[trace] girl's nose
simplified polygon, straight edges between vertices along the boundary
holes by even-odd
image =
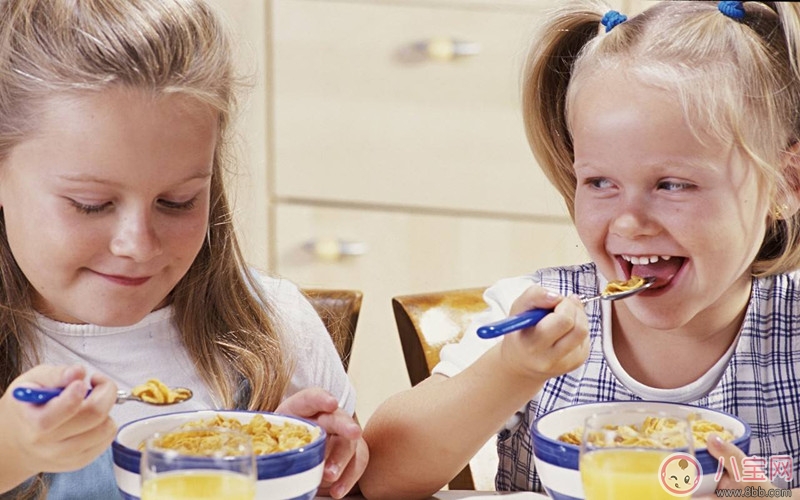
[[[117,256],[130,258],[138,262],[145,262],[160,254],[162,250],[160,239],[151,214],[125,214],[119,221],[114,235],[110,244],[111,253]]]
[[[649,236],[658,233],[658,226],[649,213],[649,208],[646,201],[641,200],[639,201],[627,201],[622,204],[617,212],[613,217],[610,224],[610,231],[619,236],[630,239],[642,236]]]

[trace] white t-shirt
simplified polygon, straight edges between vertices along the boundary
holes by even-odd
[[[38,315],[38,323],[42,336],[41,349],[42,361],[47,364],[80,364],[86,367],[89,373],[99,372],[114,380],[120,390],[129,390],[151,378],[157,378],[171,387],[186,387],[194,390],[193,398],[176,406],[158,407],[129,402],[117,405],[111,410],[111,416],[118,425],[143,417],[166,412],[221,408],[221,402],[207,388],[180,341],[178,331],[173,321],[174,312],[172,307],[166,307],[149,314],[137,324],[124,327],[110,327],[61,323]],[[321,387],[335,396],[344,410],[352,415],[355,408],[355,392],[346,374],[329,334],[314,309],[294,284],[287,280],[260,276],[260,282],[266,297],[279,317],[279,329],[285,333],[285,346],[293,355],[296,361],[290,383],[284,398],[306,387]]]
[[[194,391],[193,398],[176,406],[157,407],[131,402],[115,405],[110,414],[118,425],[154,414],[201,409],[219,409],[221,404],[205,385],[181,344],[173,319],[173,307],[166,307],[149,314],[137,324],[126,327],[106,327],[60,323],[40,315],[37,319],[42,336],[42,362],[49,364],[82,364],[91,373],[99,372],[108,376],[122,389],[127,390],[152,378],[157,378],[172,387],[187,387]],[[278,316],[278,329],[284,333],[284,346],[295,358],[294,370],[284,399],[304,388],[319,387],[328,391],[337,398],[342,409],[352,416],[355,409],[355,393],[328,332],[314,309],[294,284],[288,280],[258,276],[265,296]],[[52,474],[48,500],[109,500],[120,497],[114,478],[110,448],[91,464],[77,471]]]

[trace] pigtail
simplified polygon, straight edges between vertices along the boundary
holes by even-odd
[[[566,113],[566,96],[573,69],[574,62],[585,45],[600,34],[600,23],[605,11],[598,6],[598,11],[586,10],[564,9],[556,11],[549,22],[544,25],[524,67],[522,86],[522,103],[523,115],[528,141],[536,159],[552,184],[561,192],[572,217],[576,179],[571,167],[574,158]]]
[[[788,61],[795,82],[800,82],[800,4],[792,2],[765,2],[778,14],[785,39]],[[792,146],[800,141],[800,103],[796,103],[798,108],[791,111],[794,120],[793,135],[790,139],[788,146]],[[796,184],[797,179],[789,179]],[[796,188],[799,186],[790,186]]]
[[[793,2],[765,2],[765,4],[773,9],[778,15],[785,34],[790,66],[796,77],[800,79],[800,61],[798,61],[798,54],[800,54],[800,5]]]
[[[774,59],[775,70],[771,72],[781,81],[775,87],[783,89],[780,103],[775,106],[779,123],[790,124],[785,148],[786,154],[795,149],[800,138],[800,62],[797,57],[800,52],[800,5],[788,2],[763,2],[770,10],[748,3],[744,4],[747,14],[743,21],[759,36],[768,52]],[[790,169],[776,174],[775,206],[772,211],[764,240],[753,266],[753,276],[771,275],[800,267],[800,211],[789,214],[782,213],[783,200],[791,198],[792,194],[800,191],[797,172]]]

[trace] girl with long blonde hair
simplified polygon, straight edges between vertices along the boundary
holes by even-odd
[[[231,160],[227,147],[237,85],[230,43],[218,16],[201,0],[0,0],[0,356],[0,443],[0,489],[15,498],[55,498],[109,499],[116,495],[108,447],[119,424],[169,410],[141,405],[114,406],[116,387],[128,390],[150,378],[193,389],[195,396],[180,409],[233,408],[282,411],[316,419],[329,431],[331,448],[322,487],[338,498],[351,489],[366,464],[366,449],[353,416],[355,395],[328,335],[313,309],[294,284],[255,272],[244,263],[236,238],[224,182]],[[12,389],[23,386],[64,387],[62,394],[45,405],[35,406],[13,400]]]

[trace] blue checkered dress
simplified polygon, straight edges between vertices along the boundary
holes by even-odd
[[[800,295],[800,272],[753,280],[752,294],[736,348],[719,381],[707,395],[695,400],[682,402],[733,413],[747,421],[752,428],[751,455],[767,458],[774,455],[791,455],[793,467],[793,479],[789,486],[800,485],[800,325]],[[498,435],[499,463],[495,486],[502,491],[541,491],[541,484],[534,468],[530,430],[532,421],[544,413],[574,404],[600,401],[640,399],[617,380],[604,358],[601,345],[601,308],[595,305],[588,307],[591,343],[591,353],[582,367],[570,373],[548,381],[541,392],[529,403],[518,424]],[[533,274],[532,279],[548,289],[557,290],[566,295],[573,293],[593,295],[599,291],[596,269],[592,263],[580,266],[545,269]]]

